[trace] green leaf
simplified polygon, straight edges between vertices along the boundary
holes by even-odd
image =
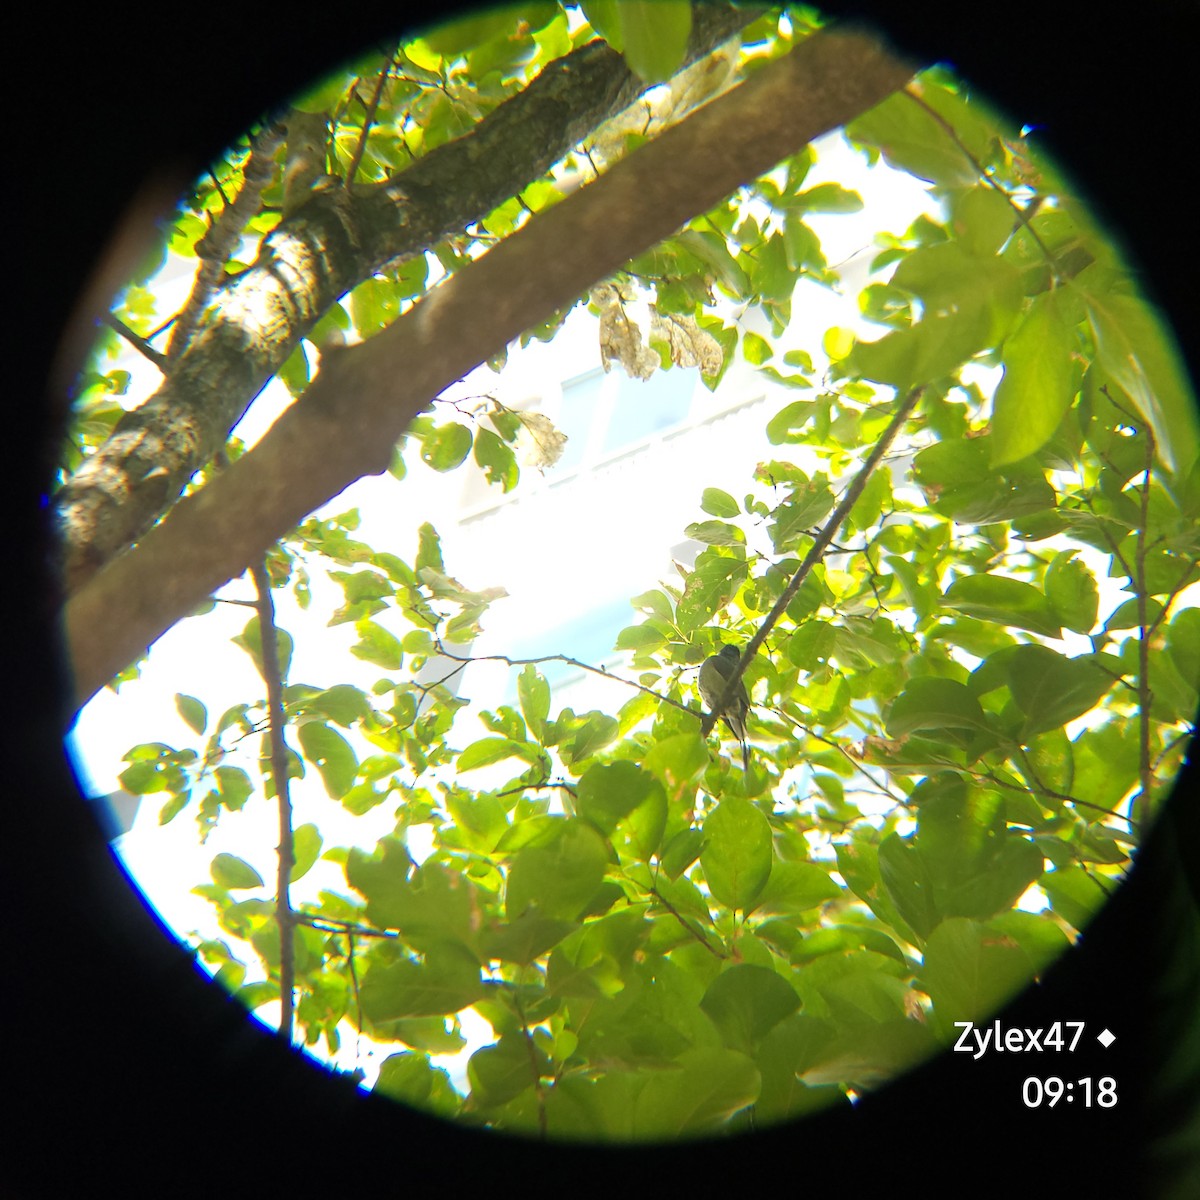
[[[1042,854],[1029,839],[1007,833],[1004,802],[999,794],[971,786],[956,772],[946,772],[923,781],[910,797],[919,810],[915,846],[930,875],[937,911],[943,916],[958,916],[983,919],[1010,908],[1045,869]]]
[[[768,341],[752,331],[745,331],[742,341],[743,353],[747,361],[755,365],[761,365],[769,360],[774,354],[774,350]]]
[[[1075,551],[1061,551],[1052,561],[1046,571],[1044,587],[1053,614],[1067,628],[1082,634],[1088,634],[1095,625],[1098,613],[1099,591],[1095,578],[1084,562],[1078,559]]]
[[[373,1091],[404,1104],[450,1113],[457,1107],[457,1098],[445,1069],[433,1067],[426,1053],[404,1052],[390,1055],[382,1062]]]
[[[995,393],[992,429],[992,467],[1015,462],[1041,449],[1057,430],[1063,415],[1073,401],[1076,385],[1071,353],[1077,339],[1062,317],[1057,292],[1047,292],[1035,298],[1028,312],[1004,343],[1004,375]]]
[[[621,0],[616,8],[619,19],[621,47],[630,69],[649,84],[665,82],[679,69],[683,62],[691,29],[692,16],[690,0]]]
[[[688,1050],[677,1056],[674,1070],[654,1072],[635,1101],[632,1136],[641,1139],[663,1140],[715,1131],[732,1113],[754,1102],[759,1093],[760,1075],[752,1060],[733,1050],[707,1047]]]
[[[916,944],[917,938],[888,896],[882,880],[878,848],[860,836],[849,843],[840,843],[835,846],[839,872],[857,897],[863,900],[880,919],[895,930],[903,938]]]
[[[879,845],[878,858],[880,876],[888,896],[906,923],[921,937],[927,937],[942,918],[936,903],[932,877],[923,859],[911,841],[892,833]]]
[[[670,839],[662,856],[662,867],[670,879],[675,880],[698,858],[705,844],[704,834],[698,829],[691,827],[683,830]]]
[[[1083,290],[1088,320],[1094,337],[1098,361],[1110,377],[1126,392],[1154,431],[1158,455],[1168,469],[1184,475],[1196,460],[1200,443],[1193,397],[1176,350],[1169,339],[1164,321],[1147,303],[1135,296],[1101,288],[1089,272],[1075,282]]]
[[[835,650],[837,641],[837,631],[827,621],[811,620],[801,624],[789,639],[785,649],[789,660],[802,670],[811,672],[826,663]]]
[[[706,991],[699,1005],[718,1028],[726,1045],[751,1055],[757,1043],[780,1022],[795,1012],[800,1005],[800,995],[775,971],[766,967],[742,963],[733,966],[716,977]]]
[[[176,693],[175,698],[176,709],[187,725],[198,735],[202,735],[207,727],[207,710],[204,704],[194,697],[180,693]]]
[[[701,509],[710,515],[722,519],[730,519],[739,515],[740,509],[736,500],[726,492],[719,489],[710,487],[703,490],[701,501]]]
[[[297,735],[306,758],[317,767],[328,795],[334,799],[339,799],[346,794],[354,783],[358,767],[357,757],[349,742],[339,733],[324,723],[310,722],[298,726]]]
[[[219,796],[222,807],[234,811],[240,810],[253,792],[253,786],[247,772],[241,768],[223,765],[216,768],[214,774],[217,783]]]
[[[771,873],[773,856],[771,830],[765,815],[749,801],[729,796],[704,818],[703,833],[707,843],[701,855],[701,863],[709,890],[716,899],[731,909],[749,910],[762,891]]]
[[[457,769],[461,774],[514,757],[524,757],[527,751],[526,743],[503,737],[489,737],[478,740],[466,747],[458,756]]]
[[[587,759],[609,744],[617,736],[619,725],[616,719],[598,711],[592,711],[587,714],[582,724],[564,741],[559,744],[559,752],[565,764],[572,769],[576,768]]]
[[[479,898],[475,884],[458,872],[432,861],[415,869],[403,840],[387,835],[369,855],[356,847],[350,850],[346,863],[346,881],[367,899],[367,919],[380,928],[398,930],[411,945],[420,950],[451,943],[472,946],[478,926]]]
[[[726,546],[742,545],[745,541],[745,535],[739,527],[715,520],[689,524],[684,531],[686,536],[707,545]]]
[[[554,948],[579,927],[578,922],[545,917],[533,908],[508,923],[491,925],[481,934],[480,945],[482,953],[490,958],[527,965]]]
[[[1166,641],[1167,651],[1183,679],[1195,681],[1200,680],[1200,609],[1190,608],[1176,613],[1166,631]]]
[[[210,865],[210,874],[215,883],[224,888],[232,890],[256,888],[263,886],[263,879],[254,867],[240,858],[228,853],[220,853],[214,857]]]
[[[579,8],[596,33],[618,52],[623,50],[621,10],[618,0],[581,0]]]
[[[932,999],[935,1025],[942,1037],[948,1039],[956,1034],[955,1021],[982,1021],[993,1013],[1016,992],[1028,983],[1033,973],[1029,957],[1014,939],[993,932],[977,922],[962,918],[952,918],[943,922],[929,937],[926,943],[920,985]]]
[[[263,671],[262,647],[259,623],[259,619],[256,614],[248,622],[241,634],[235,636],[230,640],[249,654],[261,675]],[[293,647],[293,639],[285,629],[276,628],[276,637],[280,676],[286,679],[290,665]]]
[[[665,644],[667,638],[660,630],[649,624],[627,627],[620,632],[615,644],[617,649],[638,651],[647,650],[651,651]]]
[[[476,462],[484,471],[489,484],[500,484],[503,493],[509,493],[516,485],[519,479],[519,470],[513,450],[495,434],[486,429],[480,428],[476,431],[474,445],[474,457]]]
[[[309,706],[312,711],[321,713],[340,725],[347,728],[368,715],[370,706],[365,693],[360,689],[349,684],[338,684],[319,693],[309,701]]]
[[[360,640],[350,648],[350,652],[356,657],[390,670],[398,670],[402,662],[402,647],[398,638],[382,626],[366,617],[355,622],[355,628]]]
[[[540,741],[544,728],[549,712],[550,698],[550,689],[546,680],[537,670],[533,663],[524,666],[518,678],[517,690],[521,710],[529,728]]]
[[[662,797],[665,807],[665,794],[661,783],[653,774],[632,762],[619,761],[611,764],[594,764],[585,771],[579,782],[576,803],[579,816],[593,825],[604,835],[611,835],[621,821],[656,794]]]
[[[276,375],[284,385],[292,397],[299,397],[308,386],[311,375],[307,354],[302,341],[280,367]]]
[[[375,1024],[402,1018],[447,1015],[458,1012],[484,997],[485,991],[478,962],[467,952],[456,945],[434,945],[427,951],[421,964],[403,959],[385,966],[375,966],[368,970],[360,986],[360,999],[364,1018]]]
[[[322,837],[316,825],[311,823],[306,823],[296,828],[293,833],[293,841],[295,861],[290,877],[293,882],[303,877],[319,857],[323,842]]]
[[[729,251],[724,238],[713,230],[694,230],[688,229],[677,235],[676,240],[694,254],[712,270],[719,281],[734,295],[741,295],[749,289],[746,273]],[[727,354],[730,347],[723,347]]]
[[[892,706],[887,721],[888,736],[895,738],[923,730],[935,730],[962,729],[971,731],[988,728],[986,718],[978,701],[965,684],[941,677],[925,676],[910,680]]]
[[[451,422],[431,430],[422,440],[421,459],[435,471],[447,472],[456,468],[463,462],[471,451],[473,442],[471,431],[465,426],[455,422]]]
[[[517,853],[509,869],[505,905],[510,922],[531,907],[544,916],[572,920],[577,917],[600,885],[607,860],[606,842],[590,825],[578,820],[560,820],[556,837],[547,845],[528,846]]]
[[[513,1033],[502,1036],[497,1044],[481,1048],[472,1055],[468,1063],[468,1079],[471,1085],[472,1098],[478,1106],[488,1107],[504,1103],[513,1099],[534,1086],[534,1072],[548,1071],[552,1066],[542,1053],[533,1048],[534,1063],[531,1063],[531,1048],[523,1036]]]
[[[947,607],[982,620],[1025,629],[1057,639],[1061,634],[1062,624],[1054,615],[1045,595],[1032,585],[1011,578],[983,573],[962,577],[954,581],[943,597],[943,604]]]
[[[981,183],[975,186],[956,192],[951,203],[951,225],[958,240],[967,252],[975,256],[986,258],[998,253],[1015,228],[1016,216],[1012,205],[1003,192]]]
[[[1052,909],[1078,931],[1083,931],[1095,913],[1109,897],[1109,892],[1092,873],[1081,867],[1060,867],[1043,875],[1039,881],[1050,902]]]
[[[847,368],[864,378],[894,387],[902,392],[920,384],[949,377],[988,345],[987,328],[973,312],[929,315],[912,327],[894,331],[873,342],[857,341],[845,361]]]
[[[696,568],[687,578],[682,595],[677,606],[676,618],[683,632],[690,632],[708,624],[712,617],[731,600],[746,577],[748,568],[744,559],[730,556],[702,554],[697,560]]]
[[[1022,645],[1011,649],[1007,661],[1009,686],[1015,702],[1026,717],[1020,736],[1024,742],[1040,733],[1056,728],[1092,710],[1106,693],[1116,685],[1114,679],[1088,656],[1070,659],[1044,646]]]
[[[434,526],[428,522],[423,522],[418,531],[418,550],[414,565],[414,572],[420,577],[423,570],[428,569],[444,575],[445,568],[441,551],[440,538]]]
[[[935,184],[948,188],[973,186],[978,180],[976,169],[968,157],[947,134],[943,125],[920,104],[902,93],[896,93],[849,124],[845,131],[851,140],[878,146],[889,165]],[[921,89],[926,100],[939,89],[926,86]]]
[[[839,184],[830,182],[817,185],[799,193],[789,203],[788,207],[796,207],[808,212],[829,213],[853,213],[863,210],[863,200],[857,192],[844,188]]]
[[[817,411],[816,402],[809,400],[799,400],[786,405],[768,421],[766,429],[768,440],[773,446],[788,443],[805,443],[812,436],[804,432],[805,428],[814,417]]]
[[[797,913],[843,896],[843,891],[830,877],[827,870],[815,863],[778,861],[773,865],[767,882],[754,904],[754,912]]]
[[[773,514],[774,519],[769,529],[773,545],[779,553],[794,550],[800,538],[827,516],[834,506],[835,499],[824,478],[819,476],[803,486],[795,488],[790,499],[776,508]]]
[[[1138,628],[1142,623],[1141,604],[1137,598],[1132,598],[1119,605],[1107,619],[1104,626],[1106,632]],[[1147,624],[1156,621],[1163,611],[1161,603],[1151,597],[1145,597],[1145,619]],[[1196,678],[1200,676],[1194,675],[1184,675],[1184,678]]]

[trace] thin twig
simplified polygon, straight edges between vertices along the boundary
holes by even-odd
[[[291,873],[295,863],[292,811],[288,778],[288,753],[284,738],[285,718],[282,694],[283,682],[279,659],[277,630],[270,581],[264,560],[250,567],[257,591],[261,649],[261,668],[266,685],[271,745],[271,775],[278,803],[280,840],[278,850],[276,917],[280,940],[280,990],[281,1010],[279,1035],[290,1044],[293,1036],[295,971],[293,937],[295,916],[291,909],[289,892]]]
[[[864,463],[814,541],[804,559],[774,606],[745,647],[734,669],[728,677],[724,691],[708,714],[701,719],[701,737],[707,737],[719,715],[730,702],[746,668],[813,568],[818,563],[863,491],[870,477],[898,432],[910,416],[924,390],[924,384],[910,390],[877,443],[873,446]]]
[[[105,312],[100,319],[122,337],[165,374],[168,369],[169,361],[166,355],[154,348],[147,339],[140,336],[112,313]]]
[[[543,1140],[547,1137],[547,1116],[545,1104],[545,1095],[537,1055],[537,1050],[520,997],[522,980],[520,977],[512,988],[513,1001],[520,1024],[520,1028],[528,1053],[533,1086],[537,1102],[539,1130],[540,1135]],[[522,978],[525,971],[522,967]]]
[[[720,960],[725,959],[727,955],[713,947],[706,937],[688,922],[678,910],[658,889],[656,885],[651,884],[648,890],[651,895],[676,919],[683,929],[702,945],[712,955]]]
[[[459,656],[447,651],[440,638],[434,638],[440,656],[461,664],[488,661],[500,661],[512,666],[516,666],[558,661],[606,678],[642,692],[663,703],[671,705],[685,712],[695,712],[688,705],[636,682],[611,673],[603,668],[594,666],[572,657],[560,654],[553,654],[529,658],[516,658],[499,654],[471,656]],[[443,683],[457,673],[457,669],[431,686]]]
[[[995,181],[961,139],[952,124],[948,121],[909,85],[902,89],[902,94],[917,104],[942,128],[965,157],[981,180],[989,185],[1003,197],[1015,213],[1018,223],[1024,226],[1043,254],[1056,278],[1059,274],[1057,257],[1053,255],[1032,226],[1031,221],[1035,212],[1021,208],[1005,188]]]
[[[1147,597],[1145,573],[1146,537],[1148,527],[1150,488],[1156,441],[1148,421],[1144,428],[1146,452],[1140,501],[1140,518],[1135,537],[1136,599],[1138,618],[1139,777],[1140,791],[1130,804],[1138,832],[1145,834],[1149,821],[1153,776],[1150,751],[1150,721],[1153,696],[1149,679],[1149,654],[1150,632],[1147,611]]]
[[[361,936],[388,939],[396,939],[400,936],[397,931],[377,928],[302,910],[297,910],[292,913],[293,923],[301,923],[323,932],[357,934]]]
[[[852,768],[866,778],[880,794],[885,796],[898,806],[906,808],[911,808],[911,801],[906,797],[899,795],[886,785],[878,780],[848,751],[844,745],[833,739],[820,734],[810,726],[796,720],[788,714],[777,710],[776,715],[781,717],[795,728],[801,730],[808,736],[828,746],[842,756]]]
[[[398,45],[392,52],[379,75],[372,97],[366,108],[360,135],[352,157],[344,178],[343,187],[348,188],[352,185],[364,154],[369,132],[371,126],[389,76],[396,62],[399,51]]]

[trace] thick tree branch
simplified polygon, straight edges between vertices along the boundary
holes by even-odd
[[[135,549],[112,562],[69,602],[66,614],[67,634],[76,676],[76,699],[81,704],[167,629],[305,517],[364,474],[386,470],[394,442],[440,391],[507,346],[518,334],[574,301],[580,293],[812,140],[875,105],[906,82],[913,71],[864,34],[831,30],[819,33],[623,160],[600,179],[530,220],[522,229],[440,285],[386,330],[363,344],[327,355],[320,374],[302,400],[284,412],[257,446],[199,491],[181,500]]]
[[[418,254],[478,220],[542,176],[587,134],[631,104],[646,87],[603,42],[592,42],[547,65],[526,88],[497,107],[471,133],[438,147],[383,184],[318,188],[262,242],[255,265],[208,293],[205,313],[186,334],[172,337],[172,374],[144,404],[124,415],[105,444],[83,463],[54,499],[64,546],[63,567],[66,592],[72,593],[103,565],[138,539],[177,499],[191,477],[210,460],[256,396],[321,316],[342,296],[386,265]],[[697,61],[756,17],[758,11],[707,3],[698,7],[686,62]]]

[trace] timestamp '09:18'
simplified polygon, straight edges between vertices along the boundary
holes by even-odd
[[[1106,1108],[1114,1107],[1118,1100],[1116,1079],[1112,1077],[1103,1077],[1095,1081],[1087,1076],[1074,1081],[1065,1081],[1058,1077],[1049,1077],[1043,1080],[1037,1077],[1027,1077],[1022,1086],[1022,1099],[1027,1108],[1038,1108],[1045,1104],[1052,1108],[1063,1100],[1073,1104],[1077,1098],[1085,1109],[1095,1106]]]

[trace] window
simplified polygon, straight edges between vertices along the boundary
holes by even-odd
[[[601,448],[602,453],[612,451],[680,423],[688,416],[698,376],[696,369],[677,368],[657,371],[647,381],[632,379],[622,374]]]

